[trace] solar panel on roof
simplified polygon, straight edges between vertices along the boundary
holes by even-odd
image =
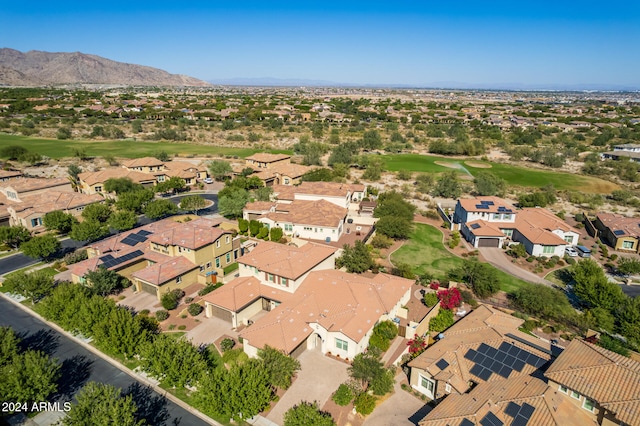
[[[475,424],[471,421],[465,418],[465,419],[461,420],[463,421],[458,425],[461,426],[475,426]]]
[[[137,250],[132,252],[131,252],[117,258],[111,259],[104,263],[103,264],[104,267],[109,268],[116,266],[129,260],[135,258],[144,254],[142,250]]]
[[[512,368],[517,371],[520,372],[521,372],[525,365],[525,362],[520,359],[516,359],[513,364]]]
[[[105,262],[113,259],[113,257],[110,253],[99,258],[100,261]]]
[[[497,371],[497,374],[507,379],[513,370],[508,366],[505,365],[501,367],[499,371]]]
[[[476,376],[480,376],[479,375],[484,369],[478,364],[474,364],[476,365],[473,365],[469,371],[470,371],[470,373]]]
[[[436,364],[437,367],[441,370],[442,370],[446,369],[449,365],[449,364],[446,360],[442,359],[440,359]]]
[[[550,355],[552,353],[550,349],[537,344],[531,342],[511,333],[507,333],[506,336],[511,338],[530,347],[534,348],[544,353],[546,353]]]
[[[528,422],[529,421],[521,416],[518,416],[512,421],[511,426],[526,426]]]
[[[511,356],[512,355],[508,355],[502,360],[503,364],[508,365],[508,366],[513,365],[514,361],[515,361],[515,357]]]
[[[505,411],[506,414],[512,417],[516,417],[518,414],[521,408],[517,403],[513,402],[509,402],[509,403],[506,408]]]
[[[481,426],[503,426],[504,423],[496,416],[492,412],[488,412],[480,421]]]
[[[486,355],[491,357],[494,358],[498,355],[499,351],[495,348],[489,346],[487,350],[486,351]]]
[[[481,379],[485,381],[487,381],[491,376],[492,372],[487,369],[482,369],[482,370],[478,376]]]
[[[477,204],[476,207],[478,209],[489,209],[489,206],[482,204]]]
[[[475,350],[471,349],[469,349],[464,356],[465,358],[470,360],[473,361],[477,353]]]
[[[472,224],[469,226],[473,229],[477,229],[480,228],[480,225],[476,223]]]
[[[534,407],[527,403],[524,403],[520,411],[519,415],[523,416],[527,418],[531,418],[530,417],[533,413],[535,411],[535,407]]]
[[[625,233],[625,231],[623,230],[614,230],[613,233],[618,236],[626,234]]]
[[[130,236],[128,236],[122,240],[121,239],[121,243],[131,246],[135,246],[137,243],[137,241]]]
[[[149,231],[142,229],[144,230],[140,230],[136,233],[143,236],[147,236],[153,234],[153,232]]]
[[[490,206],[495,204],[494,203],[493,201],[492,201],[484,200],[479,202],[482,204]]]

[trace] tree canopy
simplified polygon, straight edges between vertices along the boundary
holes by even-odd
[[[43,234],[45,235],[36,236],[20,245],[20,250],[26,255],[33,258],[48,258],[57,252],[62,247],[60,242],[54,235],[48,234]]]
[[[340,268],[345,267],[349,273],[362,273],[372,268],[375,264],[371,254],[365,244],[358,239],[353,246],[345,244],[343,248],[343,255],[336,260],[336,266]]]

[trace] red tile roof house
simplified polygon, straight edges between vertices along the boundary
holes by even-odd
[[[185,288],[195,283],[205,284],[213,276],[221,274],[224,267],[235,262],[231,233],[218,227],[220,221],[201,218],[192,222],[182,223],[167,219],[125,232],[90,245],[87,251],[90,259],[69,266],[73,282],[83,283],[87,272],[102,266],[115,271],[132,281],[138,291],[142,291],[155,295],[159,300],[162,294],[177,288]]]
[[[373,328],[379,321],[395,318],[399,308],[409,300],[412,281],[398,277],[382,274],[371,277],[347,273],[333,269],[335,248],[309,243],[300,248],[273,245],[276,243],[261,243],[252,252],[239,259],[240,267],[240,277],[206,296],[207,315],[226,319],[236,325],[245,322],[250,325],[239,333],[244,342],[244,350],[250,356],[257,356],[257,350],[269,345],[296,357],[307,349],[318,348],[324,353],[330,352],[343,358],[351,359],[366,349]],[[251,318],[256,315],[260,317],[251,324]]]
[[[528,253],[534,256],[564,256],[565,247],[577,244],[579,240],[579,232],[545,208],[528,208],[518,209],[501,198],[495,197],[478,197],[467,199],[459,199],[455,208],[453,222],[460,230],[462,235],[475,247],[502,247],[507,239],[522,243]]]

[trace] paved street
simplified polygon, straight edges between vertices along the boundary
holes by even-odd
[[[181,199],[185,197],[194,195],[198,195],[213,203],[211,205],[204,209],[199,210],[198,213],[199,216],[204,216],[216,214],[218,211],[218,198],[217,193],[197,193],[193,194],[187,194],[179,195],[168,198],[171,202],[179,206]]]
[[[20,335],[24,343],[34,349],[40,350],[58,359],[62,366],[62,377],[56,401],[69,401],[83,385],[90,381],[94,381],[111,384],[132,395],[138,406],[139,411],[150,425],[207,425],[207,423],[134,379],[130,376],[94,354],[71,339],[59,333],[37,318],[22,310],[3,298],[0,298],[0,326],[10,326]]]

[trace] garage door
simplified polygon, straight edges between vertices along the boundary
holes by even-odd
[[[140,282],[141,288],[142,291],[153,295],[157,297],[157,287],[154,286],[143,282]]]
[[[209,316],[218,318],[222,319],[231,323],[232,321],[232,312],[229,311],[225,309],[212,305],[208,305],[208,314]]]
[[[499,247],[499,245],[500,239],[496,238],[480,238],[478,242],[478,247]]]

